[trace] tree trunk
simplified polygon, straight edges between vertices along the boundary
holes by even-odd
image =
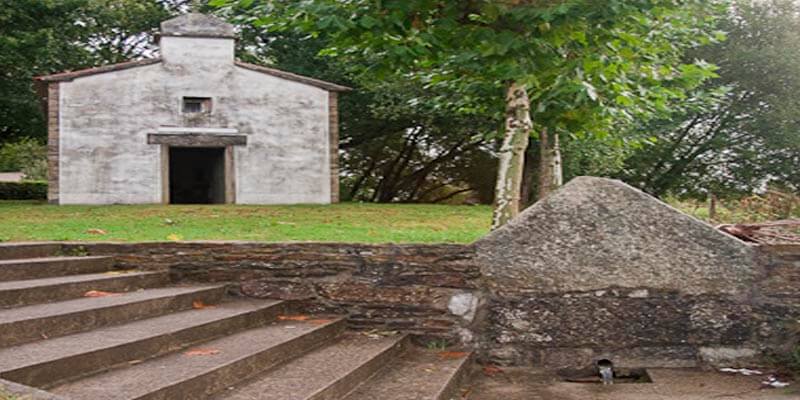
[[[520,210],[522,211],[531,205],[536,201],[538,192],[538,181],[537,183],[539,159],[538,143],[534,141],[529,143],[528,147],[525,153],[523,179],[521,189],[521,201]]]
[[[708,217],[710,221],[715,221],[717,216],[717,198],[715,194],[711,193],[709,196],[709,208]]]
[[[506,99],[506,117],[503,143],[499,155],[499,166],[496,184],[492,225],[492,229],[497,229],[519,214],[520,208],[520,194],[524,165],[524,155],[527,147],[532,126],[530,114],[530,103],[525,86],[513,81],[508,88]]]
[[[561,154],[558,134],[550,134],[545,127],[540,133],[540,168],[538,188],[538,199],[542,199],[563,184],[563,176]]]

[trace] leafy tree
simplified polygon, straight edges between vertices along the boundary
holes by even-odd
[[[775,0],[765,1],[737,0],[721,27],[728,32],[729,40],[699,49],[690,55],[705,58],[718,65],[720,77],[709,82],[696,92],[700,106],[683,110],[666,119],[657,120],[636,129],[658,139],[647,143],[627,160],[620,177],[657,196],[672,194],[703,197],[710,193],[725,195],[747,192],[764,187],[768,182],[800,190],[800,109],[800,14],[800,4],[790,0]],[[714,90],[722,96],[705,96]]]
[[[0,71],[4,72],[0,85],[0,143],[20,137],[34,137],[42,139],[46,136],[43,117],[33,81],[34,76],[122,61],[148,55],[154,51],[153,36],[160,21],[168,17],[179,4],[137,0],[16,0],[4,3],[0,11]]]
[[[341,130],[340,134],[342,189],[342,199],[375,202],[432,202],[447,201],[464,193],[482,202],[491,202],[492,193],[490,177],[494,170],[492,154],[494,141],[480,134],[497,126],[498,120],[482,115],[455,115],[437,106],[443,93],[432,94],[424,89],[421,83],[402,79],[384,79],[380,83],[362,87],[353,78],[349,65],[317,54],[327,46],[323,38],[308,38],[292,32],[267,32],[242,23],[248,16],[229,9],[227,17],[241,27],[241,39],[237,44],[237,56],[246,61],[270,65],[288,71],[356,86],[357,90],[340,97]]]
[[[480,199],[491,201],[491,179],[487,182],[480,173],[476,174],[476,167],[491,171],[493,165],[491,152],[495,144],[481,133],[491,128],[497,121],[480,116],[465,117],[428,107],[429,103],[408,104],[407,98],[425,99],[424,95],[415,92],[425,91],[417,86],[394,82],[383,85],[371,94],[368,107],[369,118],[359,117],[343,126],[343,132],[347,133],[342,144],[345,174],[353,176],[349,190],[352,199],[385,202],[393,201],[414,202],[435,202],[447,200],[461,193],[478,192]],[[365,113],[362,109],[346,113],[343,119]]]
[[[669,109],[671,102],[684,97],[684,91],[712,75],[710,66],[704,63],[680,64],[680,58],[686,48],[716,39],[710,29],[717,2],[686,0],[529,1],[523,0],[448,2],[429,0],[312,0],[298,1],[212,0],[211,4],[244,10],[254,16],[256,25],[278,32],[293,30],[326,37],[329,45],[323,53],[344,60],[359,59],[361,81],[378,83],[392,75],[422,82],[431,90],[458,94],[442,100],[440,107],[459,113],[482,113],[486,115],[504,115],[505,124],[496,189],[494,227],[518,214],[524,155],[532,129],[531,112],[540,116],[537,132],[541,136],[547,134],[598,135],[609,134],[613,125],[644,118]]]

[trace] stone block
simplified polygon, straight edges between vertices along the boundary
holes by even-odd
[[[753,252],[747,244],[671,207],[663,202],[619,181],[601,178],[579,177],[523,212],[520,216],[476,242],[478,259],[484,269],[489,290],[501,296],[525,295],[531,293],[554,293],[596,290],[614,286],[629,288],[653,287],[668,290],[676,290],[689,295],[720,294],[747,297],[754,281]]]
[[[315,297],[314,291],[310,284],[302,282],[280,280],[262,279],[256,280],[247,280],[242,282],[241,287],[241,293],[249,297],[288,300],[300,300],[311,299]]]
[[[751,339],[754,331],[753,316],[753,310],[749,305],[714,299],[698,299],[687,307],[690,322],[689,337],[689,342],[699,344],[725,344],[732,345],[741,344]]]
[[[419,286],[389,287],[380,287],[360,282],[345,281],[341,282],[320,283],[316,285],[317,293],[327,301],[342,304],[382,305],[398,309],[422,309],[446,312],[448,302],[453,293],[452,289],[434,288]]]
[[[591,295],[581,297],[534,297],[519,301],[502,302],[496,301],[489,305],[490,335],[492,341],[502,344],[515,344],[533,347],[583,347],[612,348],[620,346],[660,346],[688,344],[690,323],[687,311],[691,303],[679,297],[649,298],[645,299]]]

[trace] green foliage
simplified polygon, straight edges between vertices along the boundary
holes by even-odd
[[[441,351],[445,351],[452,344],[446,339],[432,339],[426,342],[426,348],[430,350]]]
[[[381,202],[449,202],[458,199],[464,202],[491,202],[496,164],[491,153],[494,142],[482,134],[495,129],[501,122],[490,116],[453,113],[439,106],[442,97],[456,97],[457,93],[441,91],[434,93],[425,89],[420,82],[390,77],[379,82],[364,86],[354,79],[350,65],[331,58],[317,56],[326,45],[324,38],[308,38],[293,32],[266,32],[246,24],[248,15],[230,9],[228,18],[242,24],[242,38],[237,45],[238,56],[246,61],[271,65],[284,70],[354,86],[357,90],[340,97],[340,145],[343,150],[340,161],[342,199]]]
[[[702,201],[694,199],[681,199],[674,197],[667,197],[666,201],[675,207],[688,214],[711,223],[751,223],[796,218],[800,218],[800,195],[774,189],[770,189],[761,195],[751,195],[738,198],[719,199],[716,205],[716,215],[714,219],[709,218],[709,201]]]
[[[20,156],[19,152],[15,149],[13,145],[9,144],[4,145],[0,146],[0,172],[15,172],[21,169],[23,164],[20,160]]]
[[[83,257],[91,255],[89,251],[83,246],[75,246],[77,247],[72,247],[68,250],[60,249],[56,252],[55,256],[76,257]]]
[[[797,95],[800,91],[800,4],[790,0],[751,1],[738,0],[734,9],[720,26],[728,32],[729,41],[699,48],[688,56],[706,59],[720,66],[719,76],[690,94],[689,100],[695,105],[687,109],[678,109],[667,118],[638,125],[634,135],[653,136],[656,140],[645,142],[642,148],[631,155],[619,177],[657,196],[672,194],[702,198],[711,193],[721,196],[740,196],[771,184],[781,185],[795,191],[800,190],[800,132],[800,99]]]
[[[465,2],[445,2],[430,0],[353,0],[259,1],[213,0],[210,4],[221,7],[227,13],[238,15],[243,24],[278,36],[289,33],[314,40],[322,39],[323,47],[319,53],[349,67],[353,81],[363,89],[374,90],[381,87],[398,92],[412,107],[436,110],[458,116],[469,116],[497,122],[484,124],[478,132],[488,141],[495,139],[505,112],[505,88],[511,81],[523,84],[530,90],[535,130],[545,129],[561,137],[566,149],[565,166],[568,174],[611,173],[621,167],[623,157],[650,137],[624,129],[628,126],[694,106],[686,93],[716,75],[714,66],[701,60],[682,61],[686,50],[721,40],[725,35],[714,30],[715,19],[724,12],[726,1],[688,0],[605,1],[583,0],[537,2],[484,0]],[[375,183],[366,186],[380,189],[385,176],[394,174],[391,161],[388,169],[377,168]],[[393,151],[402,154],[409,135],[395,135]],[[415,93],[385,82],[401,82],[423,88]],[[443,136],[476,135],[472,130],[456,130]],[[367,198],[382,201],[404,198],[393,194]],[[357,155],[351,159],[363,161],[360,168],[373,166],[369,159]],[[603,145],[598,151],[586,147],[595,144]]]
[[[343,119],[352,118],[343,124],[342,161],[350,198],[357,200],[384,202],[398,201],[403,202],[435,202],[448,200],[456,191],[465,190],[476,193],[485,202],[491,201],[495,164],[491,151],[494,143],[483,134],[496,128],[496,121],[487,117],[453,114],[431,105],[430,97],[417,85],[394,81],[383,81],[385,83],[366,93],[365,107],[354,107],[352,103],[343,107]],[[409,97],[418,100],[409,105]],[[443,187],[456,189],[442,192]]]
[[[0,200],[45,200],[47,197],[47,182],[39,181],[24,181],[22,182],[0,182]]]
[[[666,112],[685,97],[684,91],[713,76],[714,67],[701,61],[684,64],[679,61],[686,48],[718,40],[722,35],[712,30],[714,18],[724,3],[715,1],[603,1],[503,2],[485,0],[472,2],[443,2],[427,0],[366,1],[362,0],[268,1],[215,0],[210,3],[249,13],[256,25],[273,32],[297,31],[327,39],[329,44],[321,53],[342,60],[353,60],[364,82],[378,82],[393,74],[423,82],[429,89],[459,94],[440,99],[440,106],[458,112],[501,115],[503,108],[503,86],[510,80],[522,82],[531,86],[537,124],[557,132],[590,135],[612,135],[614,126]]]
[[[169,16],[177,3],[151,0],[17,0],[4,2],[0,10],[0,69],[3,73],[3,78],[0,82],[0,143],[18,137],[32,137],[43,138],[46,133],[43,116],[40,110],[40,97],[36,93],[33,80],[34,76],[118,62],[152,53],[155,32],[159,22]]]
[[[46,146],[33,139],[28,138],[24,138],[14,142],[0,144],[0,172],[12,172],[21,171],[27,180],[44,180],[47,176],[47,150]]]

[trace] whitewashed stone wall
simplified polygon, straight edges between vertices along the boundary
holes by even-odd
[[[245,204],[330,203],[330,177],[328,108],[329,92],[321,88],[241,68],[234,64],[232,38],[164,37],[161,42],[163,57],[162,63],[81,77],[60,83],[60,119],[59,158],[60,204],[160,203],[162,194],[160,146],[147,144],[147,133],[156,133],[159,127],[231,128],[248,137],[247,146],[235,146],[236,203]],[[181,112],[183,96],[190,97],[212,97],[213,105],[210,115],[188,117]]]

